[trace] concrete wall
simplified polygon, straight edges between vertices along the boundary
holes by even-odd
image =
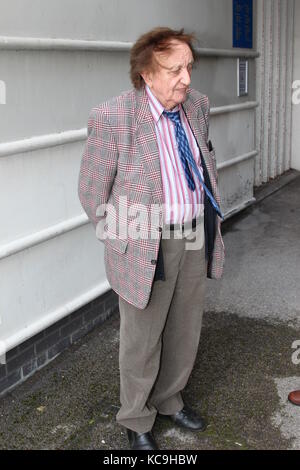
[[[0,232],[0,355],[107,291],[109,287],[106,280],[103,261],[103,249],[80,206],[77,195],[77,178],[86,135],[87,120],[90,109],[98,103],[130,87],[128,63],[130,44],[141,33],[157,25],[163,25],[195,31],[200,41],[199,46],[213,50],[202,54],[193,79],[193,86],[209,96],[212,108],[211,123],[211,137],[215,146],[219,169],[220,186],[223,197],[223,211],[229,213],[242,207],[252,199],[254,135],[255,58],[249,57],[249,95],[239,99],[236,92],[237,60],[232,49],[232,0],[151,0],[143,2],[139,0],[54,0],[48,2],[37,0],[1,0],[0,31],[0,78],[6,85],[6,104],[0,106],[0,185],[3,196],[0,200],[1,225]],[[32,42],[29,38],[42,38]],[[71,39],[68,43],[59,39]]]
[[[300,1],[296,0],[295,4],[294,25],[294,44],[293,67],[293,81],[296,87],[293,91],[293,101],[295,101],[292,106],[292,156],[291,167],[295,169],[300,170],[300,106]]]
[[[1,73],[0,80],[5,80],[7,87],[7,101],[5,112],[0,114],[1,134],[1,142],[5,142],[42,134],[80,128],[86,124],[87,113],[93,105],[130,87],[128,57],[127,52],[116,52],[49,50],[24,50],[1,50]],[[184,27],[195,32],[202,47],[232,49],[232,0],[188,0],[184,3],[180,0],[152,0],[146,3],[139,0],[90,0],[86,2],[79,0],[54,0],[50,3],[37,0],[1,0],[5,7],[1,9],[0,22],[1,36],[100,40],[132,42],[143,32],[159,24],[174,27]],[[214,58],[202,58],[193,82],[194,86],[210,96],[212,107],[243,102],[255,98],[254,79],[254,61],[250,61],[250,92],[248,97],[236,98],[236,58]],[[143,20],[137,21],[144,14]]]
[[[168,25],[176,28],[187,27],[195,32],[204,46],[213,47],[231,48],[232,43],[231,16],[232,18],[231,0],[174,0],[87,0],[53,0],[49,2],[38,0],[1,0],[1,8],[0,27],[1,35],[16,36],[53,37],[71,38],[134,41],[138,35],[155,26],[162,25]]]

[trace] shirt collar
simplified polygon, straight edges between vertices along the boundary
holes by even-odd
[[[165,110],[165,109],[158,99],[155,96],[147,84],[145,87],[148,97],[149,104],[151,112],[155,122],[156,124]],[[176,107],[172,109],[172,113],[181,109],[181,105],[177,105]]]

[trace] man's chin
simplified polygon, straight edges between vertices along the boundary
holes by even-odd
[[[181,90],[183,91],[178,91],[178,104],[183,102],[184,101],[185,101],[187,94],[187,90]]]

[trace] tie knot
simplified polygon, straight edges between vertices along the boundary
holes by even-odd
[[[164,111],[163,114],[166,116],[176,124],[180,124],[181,122],[180,117],[180,113],[179,111],[173,112],[168,111]]]

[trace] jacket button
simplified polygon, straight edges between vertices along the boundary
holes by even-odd
[[[152,259],[154,260],[151,260],[151,264],[154,265],[156,264],[156,260]]]

